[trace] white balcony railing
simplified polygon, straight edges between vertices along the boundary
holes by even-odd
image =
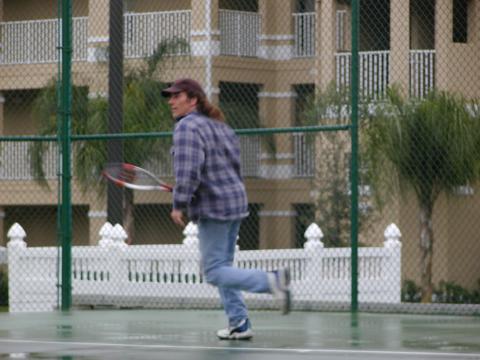
[[[240,136],[241,158],[241,163],[242,175],[246,177],[255,177],[259,175],[260,167],[261,145],[261,140],[259,136]]]
[[[389,65],[390,67],[389,51],[369,51],[367,52],[360,52],[359,57],[360,96],[365,99],[380,99],[384,97],[389,83]],[[409,81],[410,95],[414,97],[424,97],[435,85],[435,50],[411,50],[409,55],[410,69]],[[348,87],[350,83],[351,71],[351,53],[336,53],[336,84],[339,89]]]
[[[0,142],[0,181],[5,180],[33,180],[31,165],[32,158],[30,142]],[[243,177],[258,176],[260,167],[261,141],[259,136],[240,136],[241,156],[241,165]],[[56,179],[58,171],[59,159],[58,148],[56,142],[51,142],[44,144],[47,148],[44,153],[42,165],[46,180]],[[154,173],[162,177],[173,177],[173,165],[171,155],[167,154],[156,155],[152,154],[152,161],[142,165]]]
[[[220,39],[220,55],[255,57],[258,55],[261,24],[260,20],[261,16],[257,13],[253,12],[226,10],[219,10],[219,17]]]
[[[26,142],[4,142],[0,144],[0,180],[32,180],[33,178],[31,168],[32,155],[30,147],[32,143]],[[52,142],[43,145],[47,147],[47,148],[44,154],[42,165],[46,180],[55,179],[58,171],[58,162],[57,143]]]
[[[294,52],[294,57],[311,57],[315,56],[315,38],[316,18],[314,12],[308,13],[293,13],[294,21],[294,37],[295,41]]]
[[[130,13],[125,15],[125,58],[137,58],[149,56],[155,51],[159,43],[165,40],[172,39],[176,39],[183,40],[181,45],[175,51],[175,55],[186,55],[190,53],[191,15],[191,11],[173,11],[169,12],[141,13]]]
[[[4,22],[0,24],[0,64],[17,64],[48,63],[57,62],[59,59],[59,53],[57,47],[59,43],[59,20],[55,19],[48,19],[50,20]],[[87,25],[88,21],[86,17],[73,18],[73,61],[84,60],[87,58]]]
[[[0,57],[0,64],[16,64],[53,63],[59,61],[59,56],[57,47],[60,42],[59,35],[59,21],[55,19],[44,20],[9,22],[0,23],[0,42],[1,46]],[[186,11],[126,14],[124,27],[125,35],[125,58],[138,58],[147,56],[152,54],[160,42],[165,39],[183,39],[185,44],[177,49],[176,54],[180,55],[189,54],[189,49],[191,26],[191,11]],[[88,18],[73,18],[73,61],[83,61],[87,59],[88,35]]]
[[[294,157],[294,177],[310,177],[314,176],[315,170],[315,135],[308,137],[308,135],[304,133],[293,133]]]
[[[429,91],[433,89],[435,85],[435,50],[410,50],[410,96],[421,98],[425,97]]]
[[[360,97],[364,99],[379,99],[384,97],[389,83],[389,51],[368,51],[359,53],[359,77]],[[339,90],[346,87],[349,87],[351,79],[351,53],[335,53],[336,61],[336,83]]]

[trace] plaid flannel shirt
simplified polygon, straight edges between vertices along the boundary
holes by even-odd
[[[223,123],[209,118],[197,112],[193,112],[177,121],[173,137],[174,143],[173,147],[174,169],[176,181],[173,194],[173,209],[187,211],[189,218],[194,221],[200,218],[208,218],[222,220],[230,220],[243,218],[248,215],[248,202],[245,189],[240,171],[240,152],[239,139],[231,128]]]

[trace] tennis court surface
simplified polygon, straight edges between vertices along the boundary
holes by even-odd
[[[286,317],[272,311],[250,311],[255,337],[250,341],[219,341],[215,336],[215,330],[225,325],[222,310],[76,310],[68,313],[28,313],[18,314],[0,313],[0,359],[196,359],[200,360],[229,359],[299,359],[480,359],[480,317],[362,313],[355,316],[348,313],[318,312],[294,312]]]

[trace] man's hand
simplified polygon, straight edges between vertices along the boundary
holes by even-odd
[[[182,227],[186,227],[185,226],[183,211],[174,209],[171,213],[170,216],[174,223]]]

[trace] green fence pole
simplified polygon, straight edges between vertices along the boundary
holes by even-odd
[[[61,209],[61,227],[62,249],[61,308],[63,311],[71,309],[72,297],[71,275],[72,253],[72,229],[71,188],[71,165],[70,161],[71,149],[71,107],[72,103],[71,74],[72,42],[72,17],[71,0],[63,0],[62,5],[62,75],[61,83],[62,85],[61,95],[62,123],[61,132],[62,154],[62,169],[61,186],[62,190]]]
[[[351,192],[351,312],[358,312],[358,122],[359,80],[359,68],[358,37],[360,0],[352,0],[351,35],[352,40],[351,45],[352,49],[351,56],[351,149],[351,168],[350,172]]]

